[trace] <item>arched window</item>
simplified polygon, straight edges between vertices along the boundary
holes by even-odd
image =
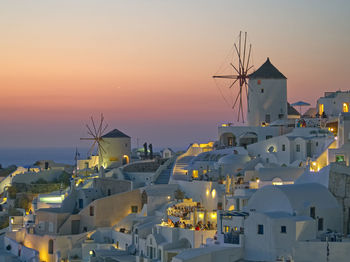
[[[343,110],[341,111],[345,112],[349,112],[349,103],[345,103],[344,101],[343,106]]]

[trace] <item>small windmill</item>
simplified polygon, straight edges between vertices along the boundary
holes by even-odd
[[[99,171],[102,163],[103,155],[106,151],[101,144],[103,140],[102,135],[104,133],[108,126],[108,124],[104,123],[104,117],[102,113],[101,115],[98,128],[96,128],[95,122],[92,116],[91,117],[91,125],[86,124],[87,130],[87,134],[91,136],[92,137],[86,138],[80,138],[80,140],[87,140],[94,141],[89,151],[88,150],[88,155],[91,156],[95,148],[95,146],[97,146],[99,158],[98,161],[98,167]]]
[[[251,53],[252,45],[249,43],[247,43],[247,32],[244,33],[244,40],[242,36],[242,31],[239,34],[237,43],[234,43],[233,53],[229,56],[233,56],[227,64],[230,71],[228,74],[224,74],[220,73],[213,76],[214,79],[225,79],[229,80],[226,86],[222,88],[218,85],[219,90],[225,101],[234,111],[238,107],[237,117],[238,122],[242,121],[244,124],[244,114],[243,110],[245,97],[244,96],[244,92],[247,100],[248,98],[248,82],[249,74],[252,73],[253,67],[254,67],[251,62]],[[247,101],[248,110],[249,112],[249,103]]]

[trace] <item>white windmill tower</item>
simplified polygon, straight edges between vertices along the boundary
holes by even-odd
[[[288,116],[287,107],[287,78],[271,63],[268,57],[264,64],[258,68],[255,72],[249,75],[249,92],[248,108],[249,108],[247,117],[249,126],[259,126],[264,123],[268,124],[277,120],[286,121]]]

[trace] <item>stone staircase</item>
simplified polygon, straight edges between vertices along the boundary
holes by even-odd
[[[156,178],[155,184],[168,184],[170,178],[172,167],[171,165],[169,166],[161,172],[157,179]]]
[[[196,157],[191,155],[192,156],[179,156],[179,157],[176,162],[174,166],[173,173],[173,175],[185,175],[187,174],[187,170],[185,168],[188,166],[192,159],[193,159]]]

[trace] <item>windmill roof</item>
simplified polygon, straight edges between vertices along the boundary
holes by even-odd
[[[286,78],[270,61],[268,57],[267,59],[263,65],[259,67],[256,71],[249,75],[249,78],[255,79],[253,78],[272,79],[286,79]]]
[[[118,138],[123,137],[130,138],[130,137],[119,130],[117,129],[115,129],[102,136],[102,138]]]

